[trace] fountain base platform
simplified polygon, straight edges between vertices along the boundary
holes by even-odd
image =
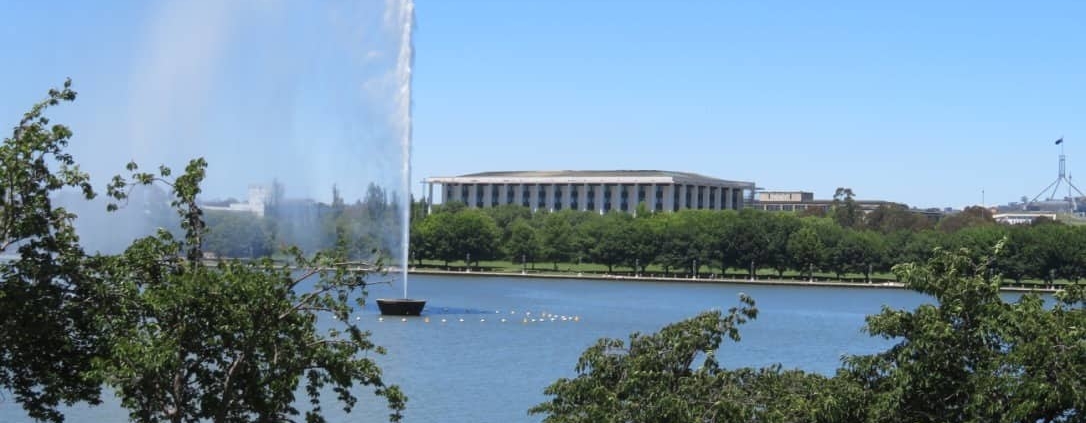
[[[382,315],[415,316],[420,315],[426,303],[426,300],[412,299],[377,299],[378,306]]]

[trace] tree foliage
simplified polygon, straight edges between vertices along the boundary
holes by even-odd
[[[920,306],[913,311],[885,310],[867,319],[867,331],[873,335],[900,341],[883,353],[848,358],[838,377],[858,385],[864,392],[856,416],[872,422],[977,422],[984,421],[1029,422],[1082,421],[1086,403],[1086,309],[1083,286],[1075,285],[1055,295],[1055,303],[1049,308],[1038,293],[1027,293],[1015,302],[1006,302],[999,294],[999,279],[993,277],[992,266],[1002,253],[1002,242],[993,255],[976,261],[967,250],[948,251],[940,250],[926,263],[912,263],[895,266],[895,271],[908,288],[933,297],[935,303]]]
[[[136,241],[120,256],[87,256],[80,247],[74,228],[75,215],[53,205],[50,195],[66,187],[78,188],[87,200],[95,196],[88,179],[65,149],[73,133],[62,125],[51,125],[43,113],[48,107],[76,98],[67,81],[62,90],[51,90],[47,100],[31,108],[0,149],[0,251],[17,250],[14,259],[0,263],[0,385],[37,420],[64,421],[58,405],[80,402],[98,403],[102,386],[112,387],[133,421],[200,422],[281,421],[302,416],[309,422],[324,421],[324,395],[331,393],[341,408],[348,412],[356,405],[359,386],[369,386],[388,401],[391,421],[399,421],[406,399],[396,386],[386,384],[370,354],[384,352],[369,340],[369,335],[347,319],[353,309],[351,301],[364,302],[367,272],[380,267],[347,261],[347,242],[341,239],[338,248],[307,257],[292,248],[292,262],[224,261],[213,265],[202,261],[209,228],[197,199],[207,163],[194,159],[176,179],[164,165],[155,174],[139,172],[135,164],[130,164],[131,178],[115,177],[106,189],[112,199],[122,202],[137,185],[164,184],[170,188],[183,235],[180,239],[166,229]],[[308,407],[294,398],[302,390]]]
[[[169,421],[178,422],[282,421],[300,415],[295,396],[302,385],[311,408],[304,411],[306,421],[323,422],[322,391],[332,389],[344,410],[349,412],[357,401],[354,385],[373,386],[377,394],[388,399],[393,422],[399,420],[405,399],[396,386],[386,386],[375,362],[364,354],[373,351],[383,353],[350,318],[352,297],[361,305],[365,298],[365,264],[348,262],[345,241],[339,249],[319,253],[309,259],[293,248],[291,263],[222,261],[212,267],[203,261],[202,244],[208,230],[196,201],[207,163],[200,159],[191,161],[182,175],[170,181],[171,169],[161,166],[157,175],[138,172],[135,163],[128,166],[135,184],[167,183],[175,196],[173,203],[181,219],[185,238],[177,239],[167,231],[138,240],[120,256],[104,258],[103,279],[108,281],[119,311],[101,317],[104,337],[111,348],[97,363],[96,372],[114,389],[135,422]],[[122,200],[131,182],[117,176],[109,188],[111,196]],[[325,332],[318,329],[317,322],[323,317],[331,328]]]
[[[481,250],[497,252],[514,264],[520,264],[521,258],[550,261],[555,269],[562,263],[589,262],[607,266],[609,272],[637,272],[634,267],[658,266],[668,276],[693,274],[695,261],[699,268],[720,266],[720,273],[736,277],[751,277],[751,273],[771,269],[784,278],[789,271],[810,277],[816,272],[844,278],[868,280],[891,277],[892,264],[928,260],[934,248],[966,248],[978,255],[989,250],[1003,237],[1009,237],[998,270],[1019,284],[1028,278],[1048,285],[1086,279],[1086,227],[1054,223],[1020,226],[1000,225],[982,219],[949,232],[950,224],[934,230],[927,217],[889,206],[871,212],[853,227],[844,227],[833,218],[805,217],[788,212],[683,210],[671,213],[642,213],[635,216],[617,212],[603,214],[570,210],[531,213],[528,208],[512,205],[470,210],[454,202],[412,223],[412,248],[416,259],[464,260],[466,249],[461,244],[463,222],[465,213],[494,223],[500,237],[474,236]]]
[[[26,113],[0,148],[0,253],[15,253],[15,260],[0,263],[0,388],[10,391],[32,418],[55,421],[63,419],[57,409],[58,404],[80,401],[98,402],[100,381],[86,377],[93,358],[100,354],[103,347],[96,336],[93,298],[98,282],[87,268],[87,262],[74,228],[74,214],[52,204],[51,195],[65,188],[77,188],[87,200],[95,196],[87,174],[80,171],[73,157],[66,150],[73,132],[63,124],[52,124],[45,114],[48,108],[74,100],[76,96],[68,79],[61,89],[50,90],[47,99],[35,105]]]
[[[673,423],[725,421],[798,421],[818,401],[816,388],[825,378],[796,371],[783,371],[780,366],[757,369],[730,370],[720,366],[717,356],[724,340],[740,341],[738,327],[758,314],[753,299],[741,295],[741,305],[726,312],[709,311],[687,320],[666,326],[657,333],[646,335],[634,332],[627,341],[616,339],[602,339],[583,353],[576,366],[577,377],[560,379],[544,390],[552,399],[532,408],[530,414],[544,414],[546,423],[647,422]]]

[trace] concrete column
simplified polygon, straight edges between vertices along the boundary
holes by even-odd
[[[586,212],[589,208],[589,191],[593,188],[589,187],[589,183],[581,183],[581,198],[577,201],[580,205],[581,212]]]
[[[679,207],[678,205],[679,210],[685,209],[687,205],[686,199],[688,191],[687,185],[682,183],[679,187]]]
[[[500,205],[504,205],[508,204],[508,184],[500,184],[496,185],[499,190],[498,198],[498,202]]]
[[[611,210],[616,211],[621,211],[621,193],[623,189],[622,184],[616,184],[610,193]]]
[[[728,209],[734,209],[733,198],[733,188],[729,188],[731,187],[725,189],[725,208]]]
[[[469,208],[475,208],[477,205],[477,194],[478,184],[473,183],[469,185],[468,198],[466,202]]]
[[[529,196],[529,207],[532,212],[534,212],[538,209],[539,195],[539,184],[529,184],[530,189]]]
[[[636,212],[637,208],[640,203],[640,199],[639,184],[635,183],[630,186],[628,195],[629,197],[630,211]]]
[[[544,203],[545,201],[545,206],[548,212],[552,212],[554,210],[555,198],[555,184],[549,184],[545,186],[545,196]]]
[[[427,203],[427,215],[431,214],[432,212],[433,196],[433,185],[435,185],[431,182],[427,184],[428,188]]]
[[[491,202],[493,193],[493,184],[487,184],[483,185],[483,208],[489,208],[493,206]]]
[[[657,202],[656,193],[656,189],[657,185],[654,183],[652,183],[647,193],[648,201],[646,201],[648,207],[650,211],[654,212],[658,211],[656,207],[656,200]]]
[[[523,203],[523,184],[514,184],[514,202],[517,206],[521,206]]]
[[[715,193],[714,210],[722,210],[724,190],[723,187],[715,187]]]
[[[562,207],[563,210],[572,208],[573,199],[573,195],[572,191],[573,184],[567,183],[565,187],[564,196]]]
[[[605,184],[600,183],[595,188],[595,199],[597,211],[601,214],[604,214]]]
[[[580,188],[578,196],[579,196],[578,201],[578,210],[583,211],[587,210],[587,193],[589,185],[585,182]]]
[[[663,199],[663,211],[672,212],[674,208],[674,195],[676,187],[674,184],[668,184],[663,187],[662,193]]]

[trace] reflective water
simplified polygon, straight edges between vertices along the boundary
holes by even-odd
[[[843,354],[870,353],[886,346],[886,342],[861,333],[865,315],[876,313],[883,304],[898,308],[912,308],[927,300],[922,296],[904,290],[617,281],[413,275],[411,296],[430,300],[423,317],[402,320],[398,318],[379,318],[373,299],[400,296],[399,284],[374,286],[370,291],[370,305],[356,315],[379,344],[388,348],[388,355],[378,358],[389,382],[400,384],[410,398],[405,422],[528,422],[541,420],[526,413],[528,408],[544,400],[543,389],[557,378],[571,376],[579,354],[601,337],[625,337],[633,331],[652,332],[667,324],[713,308],[725,309],[738,304],[737,295],[743,291],[756,299],[760,317],[742,328],[742,342],[725,344],[719,356],[727,366],[759,366],[777,363],[814,372],[832,373]],[[71,410],[69,421],[124,421],[126,413],[114,403],[95,408],[77,407]],[[330,421],[381,421],[387,411],[369,398],[351,416],[335,415]],[[0,423],[28,421],[16,405],[7,400],[0,402]]]

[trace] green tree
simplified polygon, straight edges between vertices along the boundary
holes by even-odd
[[[834,193],[831,209],[831,214],[834,220],[841,226],[847,228],[853,228],[863,223],[862,221],[863,217],[854,199],[854,194],[851,188],[843,187],[838,187]]]
[[[934,228],[934,221],[922,214],[914,212],[902,206],[894,206],[880,205],[869,213],[864,216],[864,227],[886,234],[901,230],[918,231]]]
[[[539,237],[535,228],[525,220],[516,220],[511,225],[509,230],[511,234],[510,238],[506,243],[505,249],[511,262],[523,264],[530,263],[533,269],[536,261],[540,254],[541,249]]]
[[[711,262],[715,260],[719,260],[722,275],[725,275],[729,266],[737,264],[737,260],[729,259],[729,255],[736,253],[732,247],[732,240],[731,236],[735,231],[734,227],[737,223],[737,213],[731,209],[709,214],[707,224],[705,228]]]
[[[553,263],[553,269],[558,271],[558,262],[570,262],[576,254],[577,249],[575,232],[570,220],[565,213],[558,212],[556,213],[547,213],[542,219],[539,235],[540,257]]]
[[[418,226],[418,239],[422,241],[419,246],[425,246],[425,250],[418,250],[428,258],[444,261],[444,266],[448,266],[450,261],[456,260],[461,257],[458,251],[454,234],[454,223],[455,217],[454,213],[439,212],[426,217]]]
[[[980,206],[971,206],[958,213],[944,217],[937,223],[937,228],[941,231],[948,233],[952,233],[968,227],[996,224],[994,218],[989,210]]]
[[[208,226],[208,233],[204,241],[204,250],[214,253],[221,257],[260,257],[270,255],[275,252],[270,223],[264,219],[251,214],[225,211],[209,211],[206,215]]]
[[[456,251],[465,259],[469,253],[473,262],[480,260],[497,258],[500,251],[499,245],[501,233],[493,219],[478,209],[469,209],[453,214],[453,222],[452,234]]]
[[[725,313],[719,311],[705,312],[691,319],[670,325],[653,334],[632,334],[626,342],[619,339],[602,339],[583,353],[576,367],[577,377],[560,379],[545,389],[549,400],[532,408],[529,413],[544,415],[544,423],[646,422],[675,423],[725,421],[766,421],[771,422],[810,421],[819,403],[819,388],[826,378],[797,371],[782,371],[779,365],[758,369],[728,370],[720,366],[717,357],[724,339],[740,340],[738,327],[758,314],[752,299],[741,295],[742,305]]]
[[[788,252],[793,258],[794,262],[798,265],[798,269],[801,273],[806,272],[809,278],[813,278],[813,271],[816,265],[822,262],[825,254],[825,246],[815,230],[810,227],[805,225],[790,237],[788,241]]]
[[[9,392],[31,417],[39,420],[60,421],[64,418],[57,410],[58,404],[82,401],[98,403],[101,381],[88,375],[93,359],[101,355],[104,347],[94,328],[100,282],[90,271],[73,225],[76,215],[52,204],[51,195],[65,188],[77,188],[88,201],[95,196],[87,174],[80,171],[74,159],[66,150],[73,132],[63,124],[51,124],[45,113],[47,108],[75,100],[76,93],[67,79],[61,89],[50,89],[48,98],[30,108],[0,147],[0,253],[15,254],[14,261],[0,261],[0,388]]]
[[[692,249],[696,247],[696,239],[695,229],[686,218],[686,212],[673,212],[654,215],[649,221],[653,228],[653,232],[659,234],[657,253],[653,261],[663,267],[664,274],[670,276],[672,268],[682,269],[690,266],[691,260],[690,253]]]
[[[767,216],[766,229],[767,244],[766,261],[767,266],[777,270],[779,277],[783,277],[783,273],[788,269],[797,267],[796,262],[788,250],[789,239],[801,226],[800,221],[791,213],[772,213]]]
[[[489,208],[482,209],[494,220],[497,226],[502,232],[500,242],[501,245],[505,245],[509,240],[513,223],[518,220],[532,221],[532,214],[530,209],[521,205],[507,204]]]
[[[629,231],[629,239],[628,254],[626,255],[625,264],[634,268],[635,274],[644,273],[645,269],[659,254],[659,243],[660,237],[656,230],[656,226],[652,223],[653,215],[650,213],[642,213],[630,222]]]
[[[846,229],[833,247],[829,255],[829,268],[841,279],[845,273],[862,273],[868,280],[871,271],[878,265],[880,269],[885,257],[885,248],[882,237],[876,233],[869,231],[850,230]]]
[[[599,218],[587,221],[584,225],[584,234],[591,242],[588,247],[587,253],[591,261],[607,266],[609,273],[613,273],[615,265],[623,263],[631,240],[630,227],[632,223],[632,217],[626,213],[612,212]]]
[[[749,209],[745,209],[738,214],[738,218],[729,237],[730,243],[730,253],[725,256],[732,260],[731,266],[747,270],[751,279],[755,276],[754,272],[769,260],[771,238],[768,220],[770,218],[767,213]]]
[[[1086,305],[1083,287],[1076,285],[1057,295],[1055,304],[1049,309],[1037,293],[1024,294],[1016,303],[1005,302],[999,292],[999,277],[991,272],[989,266],[1001,253],[1001,244],[995,248],[994,256],[975,260],[970,252],[938,250],[928,262],[897,265],[894,270],[908,288],[932,297],[936,303],[922,305],[911,311],[885,309],[879,314],[868,317],[866,330],[873,335],[897,341],[890,349],[873,355],[849,357],[838,377],[860,387],[852,391],[858,396],[847,402],[853,410],[851,421],[890,422],[1032,422],[1083,421],[1086,405],[1086,342]]]
[[[365,264],[346,261],[345,240],[341,239],[339,248],[307,258],[297,249],[292,250],[293,261],[282,266],[267,259],[252,262],[224,261],[211,268],[200,259],[207,228],[196,200],[207,164],[200,158],[189,163],[184,174],[169,182],[170,170],[162,166],[158,174],[138,173],[135,164],[129,164],[133,183],[116,176],[108,189],[113,198],[124,199],[131,184],[165,183],[171,188],[185,238],[176,239],[166,231],[138,240],[120,256],[99,258],[104,280],[109,282],[108,294],[115,305],[114,312],[98,316],[100,335],[110,349],[95,361],[95,375],[115,389],[122,405],[130,410],[130,419],[137,422],[254,421],[282,421],[302,415],[310,422],[323,422],[322,391],[330,389],[345,411],[350,412],[357,401],[355,385],[370,386],[389,402],[391,421],[399,421],[406,399],[396,386],[386,385],[370,353],[383,353],[349,317],[354,310],[348,299],[355,298],[360,306],[365,300]],[[311,408],[303,411],[296,408],[298,388],[302,385]],[[317,329],[319,319],[331,320],[327,332]]]

